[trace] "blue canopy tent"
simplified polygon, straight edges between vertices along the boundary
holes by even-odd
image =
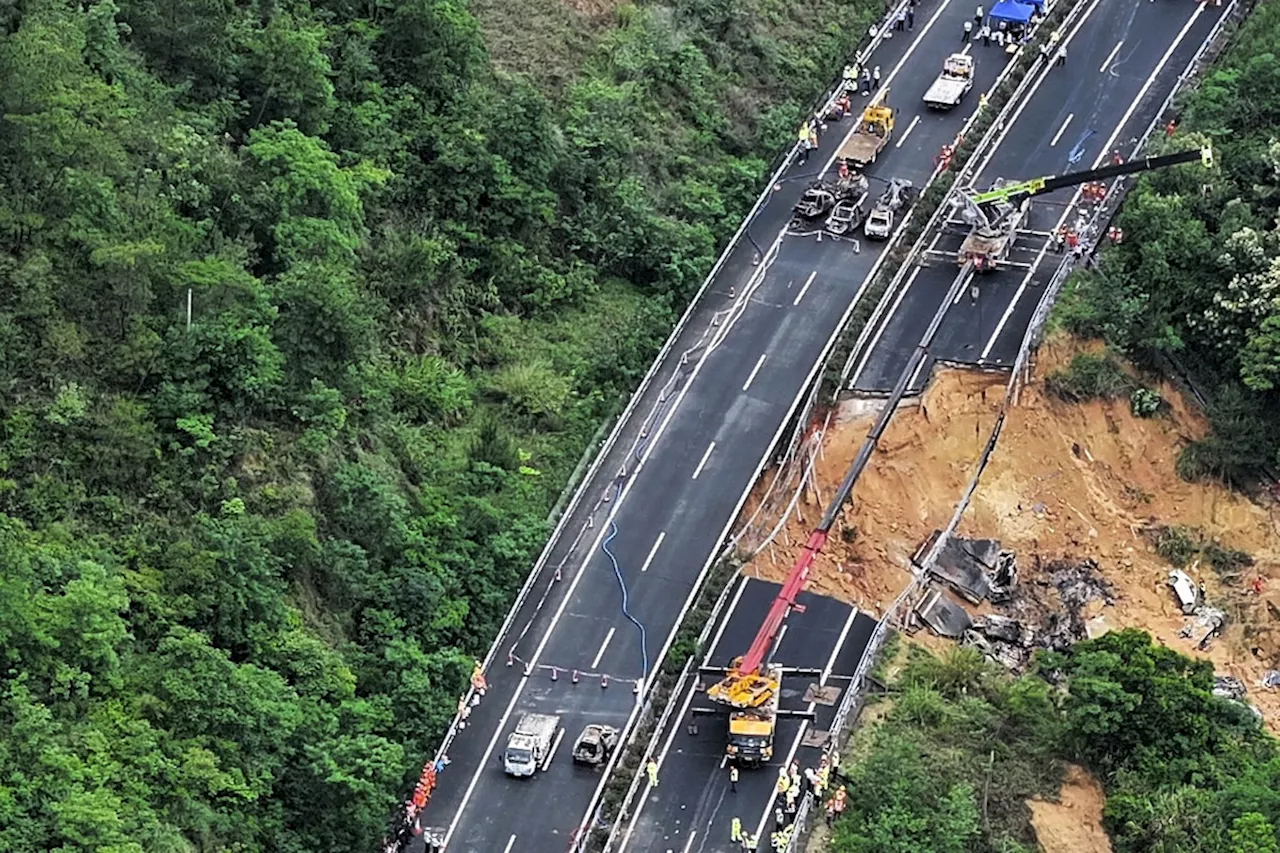
[[[1024,24],[1029,21],[1038,4],[1033,2],[1029,3],[1019,2],[1015,0],[999,0],[991,10],[990,17],[992,21],[1004,21],[1009,23]]]

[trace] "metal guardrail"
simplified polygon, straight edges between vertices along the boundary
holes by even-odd
[[[860,689],[897,615],[920,591],[947,542],[952,537],[969,505],[995,449],[1009,410],[1014,404],[1021,373],[1026,369],[1034,350],[1038,347],[1045,323],[1063,283],[1074,266],[1072,255],[1067,255],[1056,270],[1039,303],[1018,350],[997,417],[976,467],[947,525],[940,533],[923,559],[913,579],[886,610],[874,631],[831,727],[833,745],[860,698]],[[1235,12],[1239,0],[1230,0],[1229,5],[1193,57],[1133,150],[1134,155],[1143,148],[1186,83],[1193,79],[1193,72],[1208,50],[1221,36],[1227,22]],[[1114,214],[1115,205],[1107,205],[1113,200],[1117,203],[1123,199],[1122,179],[1116,179],[1095,215],[1095,221],[1108,209],[1107,218]],[[795,840],[802,836],[809,813],[814,808],[814,798],[808,793],[797,814]],[[1095,223],[1095,237],[1089,249],[1096,248],[1098,230]]]

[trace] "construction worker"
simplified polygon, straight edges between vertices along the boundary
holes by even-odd
[[[743,849],[751,853],[758,850],[758,838],[753,834],[744,834]]]
[[[786,794],[790,785],[790,780],[785,767],[780,767],[776,787],[777,794]]]
[[[1056,67],[1061,67],[1065,66],[1067,55],[1066,45],[1062,45],[1057,49],[1055,64]]]
[[[907,12],[907,22],[909,30],[914,31],[914,19],[915,15],[914,10],[913,5],[908,7]]]
[[[739,771],[737,765],[731,765],[729,768],[729,778],[732,792],[736,793],[738,780],[739,780]]]
[[[770,837],[771,846],[774,851],[782,851],[782,841],[781,843],[782,836],[781,832],[773,832]]]
[[[975,20],[980,26],[983,22],[984,16],[984,10],[982,6],[978,5],[975,12]]]
[[[652,787],[657,787],[659,782],[658,777],[658,765],[655,759],[650,758],[646,766],[646,770],[648,775],[649,785]]]
[[[963,26],[963,31],[962,42],[967,43],[970,41],[974,26],[972,21],[966,20]]]
[[[985,109],[989,101],[988,93],[982,92],[979,97],[979,110]]]
[[[740,843],[742,839],[742,827],[741,820],[738,816],[734,816],[731,821],[731,842]]]
[[[831,799],[826,803],[825,812],[825,821],[827,826],[830,827],[834,821],[835,815],[835,800]]]
[[[848,179],[850,172],[846,159],[840,159],[838,167],[838,179],[842,181]]]
[[[991,42],[991,30],[989,26],[983,23],[979,31],[979,35],[983,42],[984,47],[989,47]]]
[[[881,70],[879,64],[873,67],[872,78],[875,90],[880,89],[881,81]]]
[[[810,151],[809,142],[811,134],[810,122],[806,121],[801,126],[798,132],[797,137],[799,148],[799,163],[803,164],[807,163]]]
[[[861,84],[861,94],[864,96],[869,95],[872,83],[871,70],[864,68],[862,72]]]
[[[1124,163],[1124,159],[1119,150],[1117,149],[1113,151],[1112,157],[1112,161],[1113,165],[1120,165]]]
[[[1165,128],[1166,136],[1168,137],[1172,137],[1176,131],[1177,126],[1176,121],[1171,119],[1167,124]]]
[[[842,80],[846,89],[851,89],[856,83],[858,75],[858,68],[856,63],[845,65],[842,72]]]
[[[895,29],[900,32],[905,32],[907,15],[906,10],[901,10],[896,14],[895,25]]]

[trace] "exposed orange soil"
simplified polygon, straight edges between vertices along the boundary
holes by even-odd
[[[1272,727],[1280,727],[1280,690],[1268,691],[1255,686],[1266,668],[1280,668],[1280,609],[1270,614],[1262,600],[1268,598],[1280,608],[1280,516],[1275,506],[1264,506],[1218,485],[1185,483],[1174,472],[1177,453],[1188,441],[1206,433],[1206,421],[1171,385],[1157,388],[1170,405],[1166,416],[1143,420],[1130,414],[1127,399],[1071,405],[1045,393],[1043,378],[1086,346],[1063,338],[1041,347],[1037,368],[1008,417],[995,452],[959,529],[960,536],[996,538],[1017,554],[1023,582],[1029,579],[1036,560],[1095,558],[1117,592],[1116,605],[1103,611],[1108,628],[1140,626],[1174,649],[1196,655],[1194,642],[1177,636],[1185,621],[1165,584],[1170,567],[1154,550],[1142,531],[1154,524],[1197,526],[1226,546],[1247,551],[1258,561],[1231,587],[1224,587],[1210,567],[1190,566],[1187,573],[1206,584],[1210,602],[1228,612],[1231,627],[1205,652],[1220,672],[1240,677]],[[908,561],[926,535],[947,523],[973,471],[1003,397],[1007,374],[945,369],[936,375],[921,402],[898,411],[843,516],[856,533],[851,542],[837,530],[811,574],[810,589],[850,601],[878,615],[909,582]],[[818,491],[827,500],[861,444],[875,412],[863,401],[838,413],[824,440],[823,454],[816,467]],[[805,520],[789,522],[790,547],[781,536],[747,570],[775,581],[783,578],[821,508],[810,491],[801,505]],[[1263,597],[1247,594],[1246,588],[1257,573],[1269,580]]]
[[[1031,813],[1031,822],[1043,853],[1112,853],[1110,840],[1102,825],[1105,795],[1100,783],[1079,766],[1069,765],[1057,802],[1034,800],[1028,802]]]

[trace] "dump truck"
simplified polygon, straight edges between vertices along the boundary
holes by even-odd
[[[891,139],[894,126],[894,110],[885,104],[874,104],[867,107],[860,118],[857,128],[848,136],[837,153],[837,157],[846,161],[851,168],[860,169],[873,162]]]
[[[924,103],[930,108],[948,110],[958,105],[973,85],[974,59],[966,54],[956,53],[946,58],[941,72],[926,92],[923,98]]]
[[[766,701],[757,707],[747,707],[731,711],[729,718],[726,755],[741,766],[754,767],[762,765],[772,758],[778,706],[778,688],[783,676],[782,665],[770,665],[766,671],[766,676],[774,685]]]
[[[509,734],[507,745],[503,758],[505,772],[510,775],[520,777],[532,776],[548,760],[560,730],[560,716],[532,713],[525,713],[521,717],[514,731]]]
[[[595,723],[586,725],[575,741],[572,751],[573,762],[580,764],[598,765],[607,760],[616,747],[620,732],[616,727]]]

